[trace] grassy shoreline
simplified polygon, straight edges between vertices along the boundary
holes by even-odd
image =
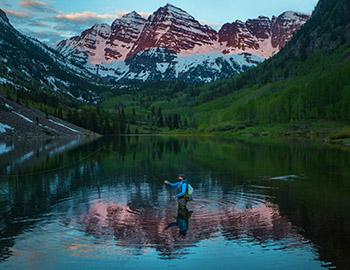
[[[231,129],[224,131],[218,131],[214,129],[208,130],[182,130],[160,132],[162,135],[185,136],[199,136],[204,137],[217,136],[241,139],[275,139],[280,138],[310,140],[320,143],[331,144],[336,144],[350,147],[350,124],[342,122],[322,121],[315,121],[311,122],[304,122],[286,123],[262,125],[232,127]]]

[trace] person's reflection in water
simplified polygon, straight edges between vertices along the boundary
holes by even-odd
[[[179,207],[178,210],[176,220],[176,222],[173,222],[168,225],[165,229],[166,230],[172,227],[178,227],[179,229],[179,234],[183,236],[186,236],[189,226],[189,221],[192,215],[193,211],[189,211],[186,207]]]

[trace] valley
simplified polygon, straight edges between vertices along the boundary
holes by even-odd
[[[26,57],[22,57],[23,65],[13,62],[17,57],[3,55],[0,63],[3,73],[1,91],[11,95],[13,100],[20,100],[30,107],[101,134],[210,134],[241,137],[284,136],[315,138],[321,141],[332,141],[340,136],[347,144],[349,113],[349,90],[347,80],[349,72],[349,36],[347,28],[350,22],[330,20],[336,16],[342,18],[344,11],[333,8],[334,14],[329,11],[330,21],[322,22],[323,10],[321,1],[311,18],[307,15],[294,12],[286,12],[271,19],[266,17],[224,24],[218,32],[202,24],[182,9],[169,5],[160,8],[146,19],[133,11],[115,20],[112,25],[95,25],[81,34],[58,43],[57,51],[31,38],[26,37],[13,28],[6,16],[2,14],[2,26],[7,34],[0,45],[3,49],[16,48],[10,43],[16,40],[16,46],[24,41],[25,46],[20,47]],[[37,70],[30,70],[29,61],[40,63]],[[333,34],[328,35],[326,23],[332,24]],[[317,42],[309,39],[317,35]],[[339,6],[347,4],[339,0]]]

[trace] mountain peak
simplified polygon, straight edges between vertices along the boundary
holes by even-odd
[[[0,19],[4,21],[5,23],[10,24],[9,20],[5,12],[1,9],[0,10]]]
[[[202,24],[184,10],[170,4],[166,4],[165,6],[161,7],[149,17],[147,22],[137,42],[128,55],[127,58],[131,57],[142,51],[145,51],[154,48],[165,48],[172,52],[181,53],[185,52],[187,53],[191,53],[196,49],[200,50],[201,49],[205,50],[206,46],[213,45],[217,38],[217,32],[211,28]]]
[[[99,24],[95,24],[89,29],[94,30],[95,30],[99,32],[107,32],[105,31],[109,32],[110,30],[110,25],[109,25],[105,23],[101,23]]]
[[[109,27],[109,25],[105,23],[97,23],[95,24],[94,24],[92,28],[104,28]]]
[[[171,4],[167,3],[164,7],[165,8],[175,10],[181,10],[181,9]]]
[[[120,26],[121,25],[133,25],[133,24],[137,25],[144,24],[146,21],[140,14],[135,11],[132,11],[132,12],[125,14],[120,18],[118,18],[112,23],[112,27],[113,29]]]
[[[301,17],[309,17],[309,15],[303,13],[292,11],[286,11],[284,12],[280,15],[277,17],[293,20],[299,19]]]
[[[122,18],[126,19],[129,18],[142,18],[142,16],[138,13],[135,11],[133,11],[129,13],[123,15]]]
[[[171,4],[166,4],[165,6],[160,8],[156,13],[158,12],[162,12],[167,11],[165,12],[173,16],[178,17],[182,17],[194,19],[193,17],[184,10]]]

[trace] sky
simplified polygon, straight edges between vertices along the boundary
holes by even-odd
[[[23,33],[34,37],[52,46],[53,46],[59,41],[73,36],[79,34],[84,30],[89,28],[96,23],[106,23],[111,24],[114,20],[131,11],[136,11],[146,18],[160,7],[169,3],[183,9],[203,24],[207,24],[217,30],[225,23],[237,20],[245,21],[250,18],[255,18],[259,16],[277,16],[285,11],[294,11],[311,14],[317,4],[317,0],[164,0],[56,0],[0,0],[0,8],[6,12],[11,22],[17,29]]]

